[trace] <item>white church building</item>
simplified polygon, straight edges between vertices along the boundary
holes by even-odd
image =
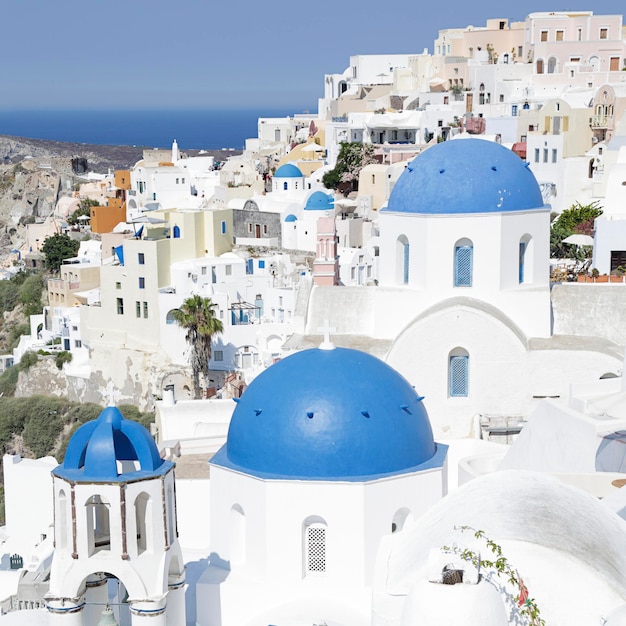
[[[542,397],[566,397],[570,382],[580,382],[620,370],[623,353],[618,344],[561,336],[554,332],[549,273],[549,237],[550,207],[544,204],[538,184],[525,162],[502,145],[482,139],[469,138],[448,141],[428,148],[408,164],[379,215],[379,285],[371,287],[315,287],[311,293],[304,335],[291,340],[292,349],[311,345],[326,321],[330,324],[336,344],[348,347],[366,346],[400,372],[426,396],[436,436],[467,437],[478,414],[508,417],[528,415]]]

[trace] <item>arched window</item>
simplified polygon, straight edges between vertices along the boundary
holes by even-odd
[[[518,269],[518,280],[519,284],[532,282],[533,271],[532,262],[532,237],[528,234],[521,237],[519,244]]]
[[[324,519],[313,516],[306,519],[303,524],[304,564],[304,575],[307,576],[323,574],[327,571],[327,552],[326,548],[327,536],[327,525]]]
[[[67,498],[64,490],[60,490],[58,496],[56,507],[56,518],[55,522],[56,534],[56,539],[57,543],[56,548],[63,550],[67,547],[68,522],[67,517]]]
[[[136,542],[137,540],[137,555],[145,552],[150,544],[148,540],[148,520],[150,517],[150,497],[143,491],[135,500]]]
[[[242,508],[238,503],[232,506],[230,514],[230,549],[229,558],[232,563],[244,563],[246,555],[246,523],[245,514]]]
[[[171,324],[175,324],[176,322],[175,318],[174,317],[174,312],[178,309],[171,309],[166,315],[166,324],[170,325]]]
[[[283,190],[288,190],[288,183],[286,180],[283,184]]]
[[[473,274],[473,244],[471,240],[467,239],[462,239],[456,242],[454,250],[454,287],[472,287]]]
[[[543,59],[538,59],[536,62],[536,73],[539,74],[543,74],[544,72],[544,64]]]
[[[167,500],[166,504],[167,510],[167,539],[168,545],[172,545],[177,534],[176,525],[176,516],[174,495],[173,490],[171,485],[168,485],[167,490]]]
[[[87,518],[88,548],[90,556],[102,550],[110,550],[110,530],[109,503],[104,501],[99,494],[89,497],[85,505]]]
[[[557,64],[557,59],[554,57],[550,57],[548,60],[547,73],[551,74],[555,73]]]
[[[394,533],[401,532],[410,513],[409,509],[405,508],[400,508],[395,514],[392,520],[391,528],[391,532]]]
[[[467,397],[469,394],[469,355],[467,351],[462,348],[456,348],[449,353],[449,397]]]
[[[410,249],[408,239],[403,235],[397,238],[396,247],[396,283],[405,285],[409,283],[409,271]]]

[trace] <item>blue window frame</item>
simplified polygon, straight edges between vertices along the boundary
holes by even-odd
[[[265,267],[265,260],[259,260],[258,262],[258,266],[260,269],[264,269]]]
[[[524,266],[525,262],[526,242],[520,242],[519,247],[519,282],[520,284],[524,282]]]
[[[469,356],[450,356],[449,365],[449,393],[450,397],[467,397],[469,389]]]
[[[473,246],[458,246],[455,248],[454,271],[454,287],[472,287],[473,258]]]
[[[226,234],[227,230],[226,225],[226,221],[221,221],[221,234]]]

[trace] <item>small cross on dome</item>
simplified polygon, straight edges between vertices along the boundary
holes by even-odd
[[[330,331],[336,331],[336,328],[331,328],[330,323],[328,319],[326,319],[322,328],[324,335],[324,341],[320,344],[319,349],[326,350],[331,350],[335,348],[335,345],[331,342],[330,337]]]

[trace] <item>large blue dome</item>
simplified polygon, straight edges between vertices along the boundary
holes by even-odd
[[[350,349],[307,349],[283,359],[260,374],[245,391],[234,412],[229,429],[227,443],[213,458],[212,463],[261,477],[333,480],[357,480],[420,469],[429,464],[441,464],[441,449],[435,444],[428,416],[420,398],[406,379],[382,361],[368,354]]]
[[[425,214],[455,214],[507,212],[543,208],[544,204],[539,186],[527,163],[510,150],[494,142],[474,138],[448,141],[432,146],[416,157],[407,167],[398,180],[390,196],[385,212]]]
[[[59,466],[52,472],[59,477],[78,482],[116,482],[142,479],[164,473],[174,465],[170,462],[161,459],[155,443],[151,435],[141,424],[124,418],[118,408],[110,406],[103,410],[98,418],[81,426],[71,438],[68,444],[63,464]]]

